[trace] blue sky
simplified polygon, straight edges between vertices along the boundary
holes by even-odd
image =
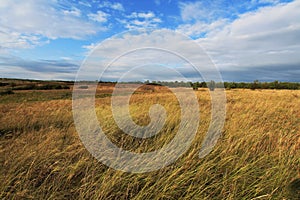
[[[186,35],[203,47],[221,73],[224,81],[252,81],[256,79],[264,81],[278,80],[283,81],[300,81],[300,1],[282,0],[235,0],[227,1],[223,0],[199,1],[159,0],[149,1],[144,0],[124,1],[112,1],[94,0],[90,1],[52,0],[2,0],[0,4],[0,77],[11,78],[54,79],[73,80],[82,62],[95,45],[116,34],[138,28],[169,29]],[[198,81],[191,76],[186,79]]]

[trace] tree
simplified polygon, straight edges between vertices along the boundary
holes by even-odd
[[[190,84],[193,89],[194,90],[198,90],[199,84],[198,82],[192,83],[191,81]]]
[[[260,84],[258,80],[256,80],[251,84],[250,89],[254,90],[259,88],[259,84]]]

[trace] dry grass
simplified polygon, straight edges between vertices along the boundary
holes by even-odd
[[[173,164],[157,171],[143,174],[134,174],[116,171],[105,166],[92,157],[82,144],[74,127],[71,108],[72,104],[70,99],[59,100],[27,101],[18,101],[13,99],[15,94],[0,102],[0,178],[0,199],[6,199],[180,199],[294,199],[292,192],[286,189],[290,182],[297,177],[300,164],[300,103],[299,99],[300,91],[251,90],[227,90],[227,112],[226,123],[222,135],[213,151],[203,159],[198,158],[201,143],[210,123],[210,97],[207,90],[197,91],[201,116],[201,121],[196,137],[189,150]],[[170,140],[176,133],[176,129],[180,114],[178,106],[173,95],[157,88],[133,95],[131,102],[131,111],[134,121],[142,126],[149,123],[148,109],[150,104],[157,103],[164,105],[168,113],[167,124],[163,129],[163,133],[153,138],[144,140],[138,139],[128,136],[118,129],[113,120],[110,108],[110,97],[98,98],[96,102],[97,106],[96,112],[100,122],[110,139],[123,148],[138,152],[154,150]],[[105,93],[111,91],[108,87]]]

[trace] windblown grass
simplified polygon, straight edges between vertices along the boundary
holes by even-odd
[[[56,100],[45,99],[32,101],[23,101],[27,96],[21,101],[15,99],[14,94],[5,97],[0,106],[0,178],[0,199],[7,199],[183,199],[290,199],[294,198],[287,189],[290,182],[298,176],[300,157],[300,91],[251,90],[227,90],[227,109],[226,122],[222,135],[213,151],[203,159],[199,159],[198,154],[201,147],[201,143],[210,123],[210,97],[207,90],[197,91],[201,120],[196,137],[188,151],[174,163],[157,171],[141,174],[135,174],[116,171],[102,164],[92,157],[82,144],[73,124],[72,110],[72,103],[70,99]],[[156,89],[132,95],[130,110],[134,121],[140,125],[146,125],[150,120],[148,114],[149,104],[160,103],[166,108],[168,114],[167,123],[162,132],[153,138],[143,140],[131,137],[119,130],[112,117],[110,96],[96,99],[96,112],[100,123],[109,138],[118,145],[126,149],[137,152],[151,151],[160,147],[171,139],[176,133],[180,112],[173,94]]]

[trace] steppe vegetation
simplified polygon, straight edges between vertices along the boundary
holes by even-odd
[[[58,83],[63,87],[52,90],[15,90],[10,94],[0,94],[0,199],[184,199],[299,199],[299,189],[290,187],[290,183],[299,176],[300,162],[300,90],[264,90],[236,89],[226,90],[227,101],[226,110],[226,120],[222,135],[212,152],[201,160],[198,156],[202,141],[210,122],[210,109],[211,103],[208,88],[200,88],[195,92],[198,98],[200,113],[200,122],[196,137],[188,151],[174,163],[160,170],[148,173],[136,174],[117,171],[106,166],[96,160],[85,148],[81,142],[74,125],[72,113],[72,85]],[[166,108],[168,116],[162,132],[153,138],[145,139],[137,139],[123,133],[116,125],[113,119],[111,109],[111,94],[114,86],[107,84],[100,84],[96,96],[96,111],[98,119],[107,135],[113,142],[125,149],[137,152],[151,151],[160,147],[176,134],[180,117],[180,109],[174,96],[168,89],[157,85],[146,86],[131,96],[130,110],[134,121],[140,125],[146,125],[149,121],[148,111],[151,104],[160,103]]]

